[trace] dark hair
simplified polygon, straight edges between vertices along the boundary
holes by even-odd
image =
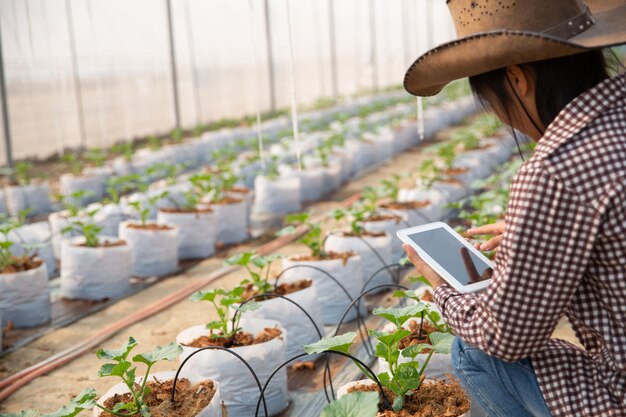
[[[542,123],[547,126],[555,119],[558,114],[568,103],[581,94],[609,77],[612,67],[617,72],[617,61],[607,59],[604,53],[609,53],[609,58],[616,58],[613,52],[609,50],[594,50],[588,52],[525,64],[521,67],[531,67],[535,75],[536,105],[539,117]],[[506,68],[501,68],[496,70],[468,78],[474,95],[482,106],[487,110],[502,109],[507,117],[506,122],[511,123],[510,110],[515,99],[507,93]]]

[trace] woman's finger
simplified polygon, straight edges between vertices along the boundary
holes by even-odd
[[[498,235],[504,233],[505,225],[505,221],[495,223],[491,224],[469,229],[465,233],[470,236],[487,235]]]
[[[490,251],[495,249],[498,248],[504,236],[500,235],[499,235],[485,242],[480,245],[480,250],[486,251]]]

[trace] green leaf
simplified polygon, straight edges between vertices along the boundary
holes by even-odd
[[[118,349],[111,349],[109,350],[99,349],[96,354],[97,358],[118,361],[126,360],[127,357],[133,348],[137,346],[137,341],[131,336],[128,341],[125,345]]]
[[[432,349],[437,353],[442,353],[447,354],[451,353],[452,348],[452,344],[455,338],[454,334],[446,333],[434,332],[429,334],[430,339],[432,344]]]
[[[256,254],[252,251],[248,252],[244,252],[233,256],[225,260],[224,263],[225,265],[234,266],[232,265],[246,266]]]
[[[418,344],[412,345],[402,350],[402,356],[408,358],[415,358],[418,354],[422,353],[425,349],[432,349],[433,347],[432,345],[424,343],[420,344]]]
[[[132,360],[135,362],[143,363],[149,366],[161,361],[170,361],[174,360],[179,357],[183,350],[181,346],[173,342],[165,346],[160,346],[156,347],[153,351],[140,354],[133,357]]]
[[[32,410],[27,410],[21,411],[18,413],[4,413],[0,414],[0,417],[40,417],[41,415],[38,411],[34,410],[30,409]]]
[[[310,218],[310,214],[306,212],[302,212],[304,213],[298,213],[288,214],[285,218],[285,224],[301,224],[306,222]]]
[[[348,353],[350,347],[356,338],[356,333],[352,332],[349,332],[342,335],[331,337],[326,337],[315,343],[304,346],[305,353],[314,354],[330,351],[337,351],[345,353]]]
[[[124,360],[116,364],[106,364],[102,365],[98,373],[99,377],[116,376],[122,376],[132,365],[129,361]]]
[[[415,283],[421,283],[429,287],[433,287],[432,286],[428,280],[423,276],[416,277],[414,276],[409,276],[408,279],[410,282]]]
[[[353,392],[325,406],[320,415],[320,417],[375,417],[378,411],[378,407],[379,397],[377,392]]]
[[[257,310],[261,308],[261,303],[253,301],[250,301],[237,307],[237,310],[243,313]]]
[[[71,400],[69,404],[64,406],[55,412],[51,413],[43,414],[42,417],[73,417],[85,410],[92,410],[96,405],[95,398],[98,396],[93,388],[87,388],[80,392],[76,397]]]
[[[287,226],[285,227],[276,233],[276,236],[280,237],[293,234],[296,230],[296,227],[292,226]]]
[[[387,346],[391,346],[396,345],[403,339],[411,334],[411,331],[401,328],[400,328],[394,332],[390,333],[386,333],[373,330],[368,331],[369,334],[374,337],[378,340],[383,344]]]
[[[411,318],[415,318],[419,316],[421,312],[425,311],[426,306],[420,303],[415,305],[399,308],[385,308],[381,307],[374,309],[373,314],[384,318],[396,325],[396,327],[401,327],[407,320]]]
[[[193,294],[189,299],[194,302],[201,301],[206,301],[213,302],[218,295],[222,295],[224,292],[220,287],[215,289],[211,289],[206,291],[200,291]]]

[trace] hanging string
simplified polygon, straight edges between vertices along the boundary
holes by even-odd
[[[253,49],[251,53],[254,58],[255,71],[256,77],[256,128],[258,149],[262,172],[265,173],[266,169],[266,163],[264,147],[264,141],[261,120],[261,85],[259,77],[260,72],[258,54],[257,56],[258,47],[254,29],[256,28],[254,17],[254,11],[253,0],[249,0],[250,14],[251,41],[250,44]]]
[[[290,6],[290,0],[286,0],[287,20],[288,30],[289,60],[291,76],[291,108],[292,128],[296,147],[297,167],[299,172],[302,172],[301,150],[299,132],[297,107],[296,96],[296,84],[294,67],[293,46],[292,30]]]

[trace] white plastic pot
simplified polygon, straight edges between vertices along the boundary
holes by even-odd
[[[180,231],[178,249],[178,259],[182,260],[206,258],[210,256],[215,252],[216,232],[216,216],[212,211],[204,210],[205,211],[189,212],[159,211],[157,217],[158,224],[169,224],[176,225]]]
[[[324,178],[323,183],[323,194],[328,194],[333,192],[340,188],[342,181],[342,170],[339,161],[332,163],[330,163],[328,167],[323,167]]]
[[[178,226],[172,225],[166,225],[170,229],[149,229],[129,227],[132,224],[137,224],[133,221],[127,221],[121,223],[119,227],[119,237],[132,245],[132,275],[140,277],[156,276],[161,277],[178,271],[178,249],[180,230]]]
[[[9,214],[14,215],[18,215],[21,210],[30,209],[29,215],[33,216],[50,213],[51,209],[51,203],[49,195],[49,185],[47,181],[23,186],[6,186],[5,191],[6,203]]]
[[[389,237],[391,246],[392,261],[399,261],[403,256],[404,252],[402,248],[403,243],[396,235],[396,231],[408,227],[405,223],[402,217],[387,219],[386,217],[379,220],[369,220],[363,223],[363,227],[366,231],[375,233],[380,232],[386,233]]]
[[[197,354],[188,361],[186,367],[191,370],[202,378],[210,378],[220,383],[221,398],[227,407],[230,416],[245,417],[254,417],[257,402],[260,394],[259,389],[254,379],[244,364],[231,354],[218,350],[207,350]],[[284,363],[285,357],[286,340],[288,336],[278,322],[244,317],[241,321],[242,330],[255,335],[264,329],[277,327],[283,331],[283,335],[264,343],[248,346],[231,348],[235,352],[248,362],[262,384],[267,380],[274,370]],[[270,415],[277,415],[288,407],[287,394],[287,381],[286,368],[282,368],[274,377],[265,393],[266,404]],[[184,351],[180,357],[181,362],[198,349],[186,345],[200,337],[210,335],[204,324],[186,329],[177,336],[176,342],[182,345]]]
[[[216,241],[225,244],[233,244],[240,243],[248,239],[248,233],[247,226],[248,222],[247,209],[247,204],[244,200],[232,199],[234,200],[221,203],[212,203],[208,206],[215,213],[216,221]]]
[[[425,224],[433,221],[429,216],[432,211],[429,204],[423,207],[410,207],[408,203],[404,206],[381,206],[380,212],[384,214],[391,214],[402,218],[402,227],[410,227]]]
[[[253,213],[257,215],[284,215],[301,211],[301,202],[300,195],[301,183],[299,177],[281,177],[275,180],[271,180],[263,176],[257,176],[255,180],[255,192],[256,196],[253,208]]]
[[[398,199],[399,202],[429,201],[431,204],[423,209],[419,212],[431,221],[436,221],[441,219],[445,211],[445,206],[448,202],[448,194],[441,190],[433,188],[426,190],[420,187],[416,187],[411,189],[400,189]]]
[[[93,222],[102,227],[102,231],[99,233],[103,236],[117,236],[119,231],[119,224],[124,221],[137,218],[136,212],[132,210],[128,207],[121,204],[107,204],[103,205],[98,202],[87,207],[87,211],[96,210],[97,208],[97,211],[93,217]]]
[[[38,258],[43,259],[50,277],[55,276],[57,272],[57,266],[53,251],[50,227],[47,221],[42,222],[37,222],[24,225],[12,231],[9,235],[9,240],[14,243],[10,251],[16,256],[21,256],[27,254],[30,256],[36,254]],[[36,245],[36,249],[30,249],[26,247],[29,245]]]
[[[283,276],[289,279],[297,279],[308,278],[314,280],[318,299],[321,310],[321,316],[324,324],[329,325],[338,324],[342,316],[352,301],[360,295],[363,285],[361,265],[361,257],[355,254],[345,260],[341,259],[313,260],[298,260],[298,256],[283,258],[282,263],[283,270],[294,267],[285,272]],[[343,322],[348,322],[356,319],[357,315],[356,307],[352,307]],[[321,271],[306,267],[308,266],[319,268],[332,276],[347,290],[347,294],[331,279]],[[361,303],[362,314],[365,314],[365,304]]]
[[[249,226],[250,224],[250,219],[254,202],[254,192],[250,189],[246,187],[235,187],[234,189],[227,193],[227,196],[231,197],[245,201],[246,205],[246,225]]]
[[[345,235],[344,232],[338,232],[330,235],[326,240],[324,250],[337,253],[354,252],[360,255],[362,262],[362,271],[363,287],[362,292],[366,291],[378,286],[392,283],[396,272],[396,268],[382,269],[383,267],[394,264],[391,251],[391,242],[389,236],[385,234],[378,236],[374,236],[366,234],[361,237]],[[382,288],[369,294],[373,294],[388,290],[388,288]],[[370,280],[373,275],[375,277]]]
[[[261,307],[256,310],[244,313],[246,318],[254,318],[278,321],[288,334],[285,356],[286,360],[298,355],[304,353],[303,346],[319,341],[321,337],[309,319],[300,308],[286,300],[279,298],[275,298],[258,302]],[[321,313],[314,280],[311,286],[302,290],[284,296],[299,304],[311,317],[323,336],[325,335],[321,317]],[[309,361],[314,360],[316,356],[307,356],[298,361]],[[286,279],[279,282],[291,282],[299,280]],[[233,309],[230,314],[235,314]]]
[[[38,267],[27,271],[13,273],[0,273],[0,299],[1,325],[3,329],[10,320],[16,328],[34,327],[50,321],[51,315],[51,309],[49,279],[46,267],[44,263]]]
[[[222,410],[220,394],[220,385],[214,380],[215,392],[211,401],[204,409],[200,410],[196,417],[222,417]],[[120,383],[115,385],[111,388],[98,400],[98,404],[103,405],[107,400],[115,395],[122,395],[129,392],[128,388],[125,383]],[[166,381],[173,380],[176,373],[172,371],[167,372],[162,372],[148,375],[148,380],[152,382],[155,378],[161,381]],[[187,379],[194,385],[204,381],[208,378],[201,378],[190,372],[182,371],[178,379]],[[99,417],[103,412],[100,408],[94,407],[92,413],[92,417]],[[140,385],[143,381],[143,377],[138,377],[135,382]]]
[[[301,203],[318,201],[324,193],[324,180],[325,176],[324,171],[320,168],[308,168],[301,171],[302,172],[295,171],[285,174],[288,176],[292,175],[300,178],[301,183],[300,194]]]
[[[107,176],[103,174],[85,175],[76,176],[76,175],[67,173],[60,176],[60,192],[63,197],[73,204],[82,206],[90,203],[99,201],[103,198],[105,191],[105,187]],[[71,197],[72,194],[79,191],[85,191],[90,194],[80,198]]]
[[[61,248],[61,296],[70,299],[93,300],[100,300],[110,298],[117,298],[129,292],[132,261],[132,248],[127,241],[125,245],[95,248],[80,246],[84,241],[83,237],[63,241]],[[102,241],[117,242],[117,238],[103,238]]]

